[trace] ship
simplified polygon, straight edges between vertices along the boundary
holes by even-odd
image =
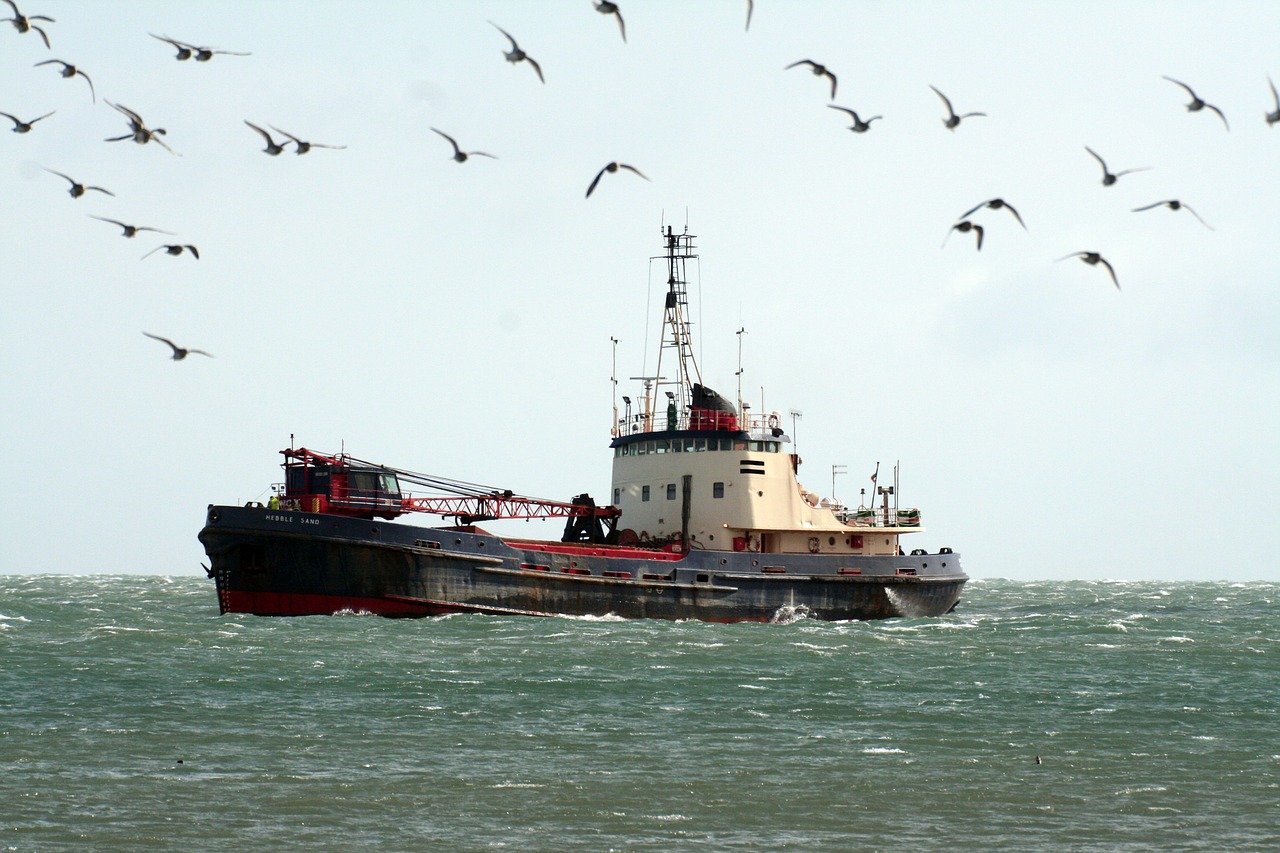
[[[282,451],[284,480],[271,486],[268,502],[209,506],[199,539],[205,549],[221,612],[272,616],[365,613],[389,617],[426,617],[453,614],[620,617],[719,622],[920,618],[941,616],[955,610],[968,577],[952,548],[906,550],[901,539],[924,530],[919,509],[898,506],[899,481],[878,485],[879,464],[857,508],[820,496],[800,484],[800,458],[779,411],[755,411],[741,396],[741,334],[736,402],[704,384],[691,336],[686,268],[696,256],[695,235],[666,226],[662,231],[667,275],[655,369],[635,378],[638,390],[618,404],[619,382],[614,369],[611,425],[612,485],[608,503],[598,504],[587,492],[562,502],[361,460],[345,452],[327,453],[293,445]],[[559,540],[499,536],[481,526],[493,520],[565,519]],[[416,513],[438,516],[439,527],[408,522]]]

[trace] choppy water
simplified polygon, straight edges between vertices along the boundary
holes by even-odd
[[[0,576],[0,850],[201,850],[300,849],[628,851],[709,850],[1256,850],[1280,848],[1280,584],[972,582],[957,613],[940,619],[750,625],[465,616],[405,621],[355,616],[278,619],[218,616],[212,582],[196,578]]]

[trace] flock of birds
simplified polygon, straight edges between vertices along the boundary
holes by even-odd
[[[1007,209],[1026,231],[1027,226],[1018,211],[1003,198],[993,198],[978,204],[961,214],[948,230],[943,247],[953,233],[973,233],[976,240],[976,249],[981,252],[986,228],[969,217],[981,210]],[[1226,130],[1230,130],[1227,118],[1220,108],[1203,100],[1188,84],[1165,75],[1166,80],[1184,89],[1192,100],[1185,105],[1188,112],[1210,111],[1220,118]],[[941,123],[950,131],[956,130],[964,119],[987,116],[986,112],[976,111],[957,113],[947,95],[931,84],[929,88],[941,99],[947,113]],[[806,58],[786,65],[784,70],[805,66],[813,75],[829,81],[831,101],[836,98],[838,83],[837,75],[825,64]],[[1097,251],[1081,250],[1062,256],[1058,261],[1076,258],[1089,265],[1104,267],[1116,288],[1121,288],[1113,265]],[[1165,199],[1132,209],[1132,212],[1141,212],[1163,207],[1173,211],[1186,210],[1208,230],[1214,230],[1195,210],[1179,199]],[[1150,167],[1135,167],[1111,173],[1102,157],[1086,145],[1084,150],[1098,162],[1103,174],[1101,183],[1105,188],[1114,185],[1120,177],[1137,171],[1145,171]],[[884,118],[878,115],[863,119],[855,109],[830,103],[829,108],[848,113],[853,123],[848,129],[856,133],[868,133],[872,122]],[[1263,115],[1268,126],[1280,123],[1280,96],[1273,81],[1268,77],[1274,107]]]
[[[943,247],[953,233],[973,233],[978,251],[982,250],[986,228],[972,217],[984,210],[1007,210],[1025,231],[1028,227],[1017,209],[1003,198],[991,198],[979,203],[960,215],[947,231]],[[128,122],[128,132],[104,140],[110,142],[130,140],[142,146],[153,142],[174,156],[178,155],[163,139],[167,132],[163,127],[150,127],[139,113],[119,103],[104,99],[106,103]],[[243,123],[263,140],[265,153],[275,157],[293,146],[294,154],[303,155],[315,148],[342,149],[347,146],[312,142],[268,124],[275,135],[247,119]],[[209,62],[215,55],[250,56],[248,52],[224,50],[150,33],[151,37],[172,46],[177,61]],[[45,25],[55,22],[49,16],[23,14],[15,0],[0,0],[10,8],[13,17],[0,19],[12,25],[19,34],[36,33],[49,50],[53,48]],[[541,65],[521,47],[514,35],[492,21],[488,21],[510,44],[501,54],[511,64],[528,63],[543,84],[547,82]],[[827,65],[807,57],[786,65],[783,70],[805,68],[829,86],[830,101],[836,101],[839,78]],[[966,119],[988,116],[982,111],[957,112],[948,96],[937,87],[929,85],[945,107],[944,128],[955,132]],[[1220,108],[1202,99],[1189,84],[1170,77],[1163,78],[1184,90],[1191,99],[1186,105],[1187,112],[1211,111],[1230,130],[1228,119]],[[53,58],[36,62],[34,67],[55,66],[62,78],[83,77],[96,104],[96,88],[86,71],[63,59]],[[584,198],[591,198],[605,175],[627,171],[647,181],[651,180],[634,165],[612,161],[598,171],[587,186]],[[75,200],[93,192],[115,197],[111,190],[80,181],[60,171],[42,167],[46,171],[69,182],[68,194]],[[497,159],[494,154],[477,150],[464,150],[453,137],[439,129],[430,128],[451,147],[450,159],[461,164],[474,157]],[[851,107],[830,103],[829,108],[847,114],[851,121],[850,132],[867,134],[883,115],[864,117]],[[1097,251],[1083,249],[1057,259],[1077,258],[1089,265],[1104,267],[1118,290],[1119,282],[1114,266]],[[1114,185],[1120,177],[1149,168],[1140,166],[1112,172],[1101,155],[1086,145],[1084,150],[1100,164],[1104,188]],[[92,218],[120,227],[125,238],[133,238],[143,231],[173,236],[174,232],[91,214]],[[1163,207],[1173,211],[1186,210],[1208,229],[1213,229],[1195,210],[1179,199],[1165,199],[1132,209],[1137,213]],[[143,260],[161,251],[170,256],[190,255],[195,260],[201,256],[193,243],[162,243],[141,256]],[[624,43],[626,39],[626,25],[618,4],[604,0],[590,0],[597,12],[615,19]],[[56,114],[54,110],[29,120],[1,111],[13,124],[13,133],[30,134],[37,124]],[[190,352],[210,356],[202,350],[181,348],[168,339],[144,332],[147,336],[170,346],[173,360],[183,360]],[[1267,125],[1280,124],[1280,94],[1268,77],[1274,107],[1264,114]],[[747,1],[746,26],[749,30],[755,3]]]
[[[103,140],[109,142],[131,140],[141,145],[153,142],[173,155],[179,156],[162,138],[168,132],[162,127],[149,127],[139,113],[121,104],[104,101],[128,121],[128,132]],[[262,128],[246,120],[246,124],[266,141],[265,152],[273,156],[281,153],[292,143],[296,154],[306,154],[313,148],[341,149],[346,147],[311,142],[271,126],[282,139],[278,142]],[[25,15],[13,0],[2,0],[12,12],[12,18],[0,18],[0,23],[11,23],[19,34],[36,33],[47,48],[53,50],[45,25],[56,22],[47,15]],[[215,55],[249,56],[248,52],[232,51],[180,41],[169,36],[150,33],[152,37],[175,47],[177,61],[209,62]],[[70,198],[78,199],[93,191],[114,198],[116,193],[103,187],[89,184],[54,169],[42,167],[46,171],[67,181]],[[96,89],[90,76],[76,65],[61,59],[50,59],[36,62],[34,67],[56,65],[62,78],[83,77],[90,90],[92,102],[97,104]],[[117,219],[90,214],[91,218],[118,226],[124,238],[133,238],[143,231],[175,236],[173,232],[149,226],[134,225]],[[172,256],[187,254],[198,260],[200,256],[197,246],[190,243],[162,243],[141,256],[142,261],[159,252]],[[167,338],[143,331],[146,337],[162,342],[171,348],[171,360],[180,361],[192,354],[214,357],[205,350],[181,347]],[[36,124],[54,115],[56,110],[27,120],[0,110],[0,115],[13,122],[12,132],[20,134],[31,133]]]

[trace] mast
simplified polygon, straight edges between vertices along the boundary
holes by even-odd
[[[700,371],[693,349],[687,310],[688,305],[687,292],[686,261],[697,258],[693,251],[695,235],[689,234],[687,224],[682,234],[676,234],[671,226],[666,226],[664,237],[668,290],[665,297],[663,325],[653,384],[646,383],[646,409],[650,417],[660,411],[661,396],[664,392],[678,415],[686,410],[692,400],[692,385],[702,383]],[[674,363],[675,371],[672,379],[667,380],[662,371],[664,358]]]

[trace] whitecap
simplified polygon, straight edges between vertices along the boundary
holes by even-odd
[[[894,747],[867,747],[862,750],[862,754],[906,754],[906,751],[900,748]]]

